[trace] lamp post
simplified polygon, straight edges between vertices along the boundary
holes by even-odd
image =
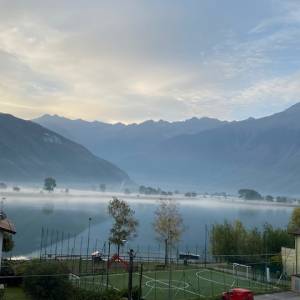
[[[133,277],[133,263],[135,255],[133,249],[130,249],[129,254],[129,263],[128,274],[129,272],[128,281],[128,300],[132,300],[132,293]]]
[[[90,228],[92,219],[93,218],[89,217],[89,221],[88,232],[88,239],[87,248],[86,263],[86,270],[87,272],[88,264],[89,251],[90,241]]]
[[[90,230],[91,222],[92,218],[90,216],[89,221],[88,232],[88,236],[87,251],[87,258],[89,254],[90,237]]]

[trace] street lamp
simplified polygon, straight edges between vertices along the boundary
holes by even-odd
[[[88,233],[88,237],[87,252],[87,260],[88,258],[89,252],[90,238],[90,228],[92,219],[93,218],[89,217],[89,222]]]

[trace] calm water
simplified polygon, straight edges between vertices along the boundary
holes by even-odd
[[[28,254],[40,249],[42,226],[44,230],[44,239],[47,231],[47,241],[53,245],[46,251],[60,251],[62,247],[65,253],[75,246],[76,252],[87,247],[88,227],[88,220],[91,216],[90,245],[91,250],[101,250],[105,245],[111,223],[106,211],[107,203],[112,197],[93,194],[83,196],[43,195],[6,195],[5,210],[10,218],[16,224],[17,232],[15,239],[16,245],[12,255]],[[204,246],[205,224],[209,225],[222,222],[226,219],[230,221],[239,219],[248,227],[260,227],[267,222],[276,227],[286,226],[293,209],[289,207],[273,207],[221,202],[213,198],[201,198],[201,199],[177,201],[187,230],[182,237],[181,249],[201,252]],[[140,223],[138,231],[138,237],[127,243],[126,247],[132,247],[141,251],[147,251],[156,252],[160,250],[161,245],[156,241],[152,226],[154,212],[158,205],[158,200],[152,199],[143,199],[132,196],[126,199],[136,211],[136,216]],[[65,241],[61,243],[62,237]]]

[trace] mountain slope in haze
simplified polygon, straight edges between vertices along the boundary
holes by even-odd
[[[291,194],[300,192],[300,104],[296,104],[285,111],[260,119],[250,119],[238,122],[233,122],[222,127],[191,135],[182,135],[164,141],[157,149],[147,156],[147,167],[151,169],[151,174],[166,178],[173,182],[183,182],[193,184],[203,189],[216,190],[236,190],[244,187],[257,188],[265,192],[274,192]],[[137,158],[141,161],[145,161],[146,156]]]
[[[89,183],[93,182],[100,183],[120,184],[125,182],[129,182],[129,178],[127,174],[117,167],[109,162],[95,156],[82,146],[67,139],[58,134],[30,121],[26,121],[7,114],[0,114],[0,179],[6,181],[22,181],[30,182],[41,181],[47,176],[53,176],[60,181],[79,183]]]
[[[103,130],[99,130],[98,123],[94,124],[97,129],[93,135],[96,145],[102,145],[104,152],[111,149],[111,157],[121,161],[121,166],[138,180],[144,183],[161,185],[166,184],[181,188],[187,187],[204,191],[230,191],[235,192],[240,188],[254,188],[266,193],[300,194],[300,103],[284,111],[267,117],[256,119],[251,118],[243,121],[227,123],[217,123],[210,127],[192,126],[185,132],[183,124],[177,124],[180,129],[170,130],[173,123],[155,122],[146,122],[139,125],[133,125],[128,128],[122,124],[117,124],[113,131],[107,130],[112,125],[102,124]],[[63,128],[60,124],[59,131],[66,130],[76,136],[76,130],[70,130],[70,125]],[[79,130],[81,125],[91,127],[93,123],[86,124],[82,121],[74,121]],[[63,124],[69,123],[62,119]],[[191,119],[193,123],[198,119]]]
[[[138,180],[148,171],[142,168],[139,170],[126,160],[136,156],[140,156],[156,148],[161,143],[169,138],[184,134],[191,134],[222,126],[227,122],[222,122],[216,119],[206,118],[193,118],[185,121],[177,122],[172,122],[160,121],[156,122],[151,120],[138,124],[133,124],[127,125],[120,123],[114,124],[110,124],[99,122],[89,122],[81,120],[72,120],[57,116],[44,115],[44,116],[33,121],[62,135],[83,145],[97,155],[113,162],[121,167],[126,166],[126,170]]]

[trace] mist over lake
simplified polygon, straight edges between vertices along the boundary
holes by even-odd
[[[9,217],[16,222],[17,233],[14,238],[15,246],[12,255],[26,255],[39,252],[41,241],[41,229],[48,230],[48,245],[52,239],[53,253],[56,242],[56,235],[59,231],[57,248],[61,247],[61,236],[63,232],[64,246],[64,252],[71,244],[78,252],[82,238],[84,248],[87,242],[89,217],[91,217],[90,250],[103,250],[108,237],[108,233],[111,226],[111,220],[107,213],[107,204],[112,198],[112,194],[89,192],[73,193],[66,195],[58,192],[53,194],[40,194],[36,193],[8,194],[5,201],[5,210]],[[194,199],[175,198],[182,216],[186,230],[182,237],[179,247],[181,251],[201,252],[204,248],[205,224],[209,226],[215,223],[221,223],[225,220],[231,221],[241,220],[246,227],[262,227],[264,223],[269,223],[276,227],[286,227],[293,208],[285,206],[269,205],[260,205],[249,203],[241,203],[235,198],[205,197],[198,197]],[[135,195],[116,195],[120,198],[126,200],[135,211],[139,223],[138,234],[137,238],[127,242],[126,248],[132,247],[142,252],[159,252],[163,246],[156,240],[152,225],[155,211],[159,203],[159,198],[151,197],[143,197]]]

